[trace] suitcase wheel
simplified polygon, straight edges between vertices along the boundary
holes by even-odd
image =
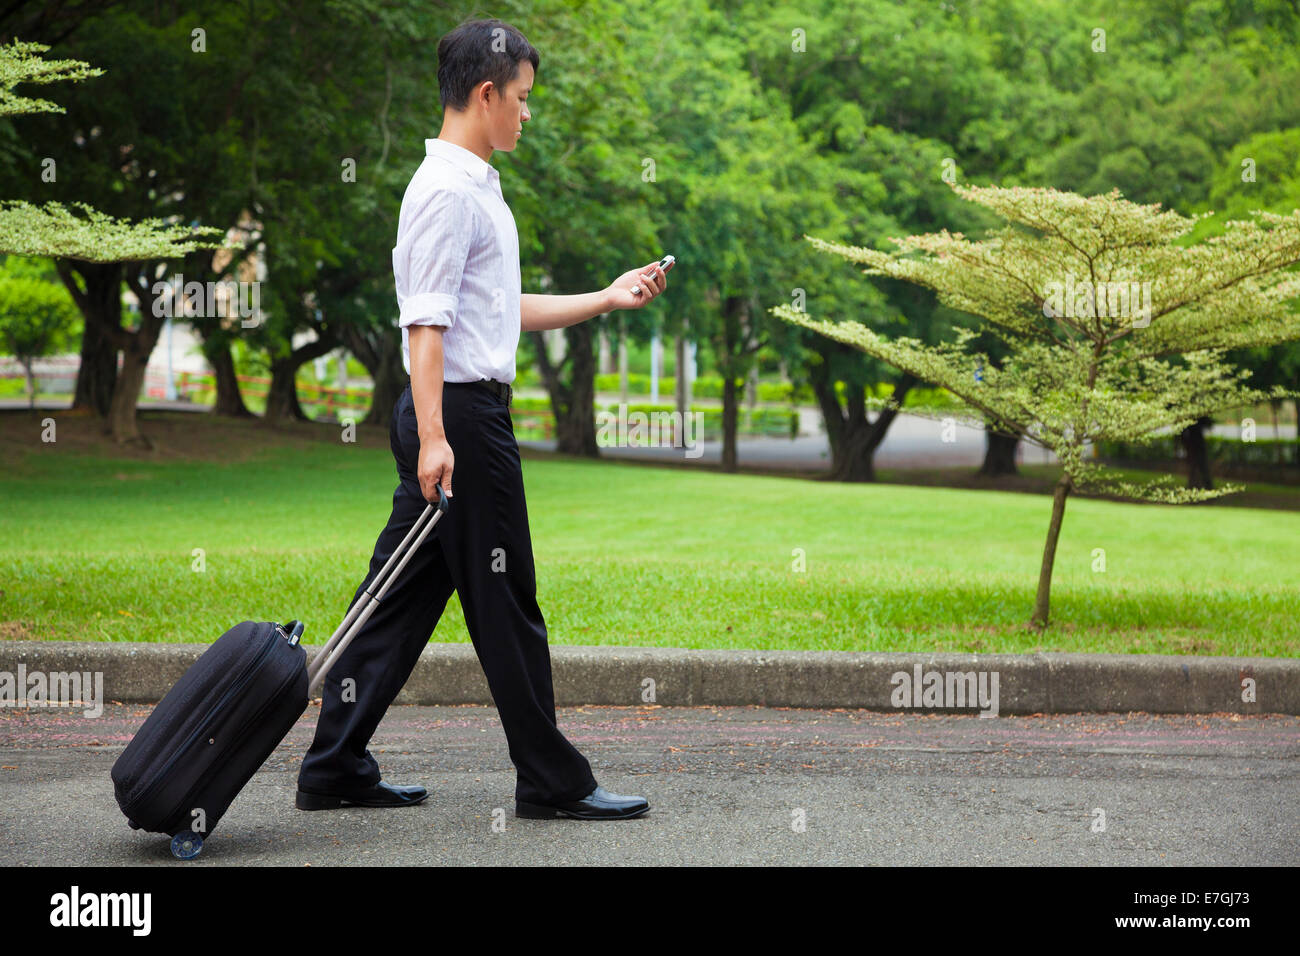
[[[188,830],[175,835],[171,842],[171,852],[176,858],[184,860],[193,859],[201,853],[203,846],[203,838],[198,834]]]

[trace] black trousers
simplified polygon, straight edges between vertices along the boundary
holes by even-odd
[[[329,672],[323,687],[323,705],[312,746],[301,764],[299,786],[310,790],[341,791],[377,784],[382,775],[367,746],[385,712],[410,675],[454,590],[458,593],[470,636],[498,710],[517,775],[516,800],[551,803],[581,798],[597,786],[589,763],[557,728],[546,626],[536,601],[536,581],[518,448],[506,402],[485,386],[472,383],[444,383],[443,425],[454,455],[451,496],[447,510],[364,627]],[[376,542],[368,574],[353,600],[380,569],[426,506],[417,477],[419,440],[409,383],[393,412],[390,437],[399,479],[389,520]]]

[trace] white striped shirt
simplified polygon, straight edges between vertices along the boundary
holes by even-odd
[[[444,325],[444,382],[467,382],[486,378],[511,383],[516,376],[515,356],[521,331],[519,243],[515,220],[502,195],[497,170],[471,151],[443,139],[426,139],[426,156],[408,184],[401,206],[396,243],[392,255],[405,369],[410,373],[409,325]]]

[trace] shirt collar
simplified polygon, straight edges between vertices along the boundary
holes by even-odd
[[[484,183],[498,176],[497,170],[468,149],[448,141],[434,138],[425,140],[427,155],[440,157],[465,171],[475,182]]]

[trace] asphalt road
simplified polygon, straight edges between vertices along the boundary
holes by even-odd
[[[186,864],[172,860],[165,837],[130,831],[114,802],[108,770],[149,709],[138,705],[111,705],[95,720],[67,710],[0,710],[0,865],[97,865],[646,864],[1252,865],[1300,863],[1300,717],[1100,715],[996,718],[736,707],[712,708],[603,707],[561,708],[560,726],[590,759],[598,779],[608,790],[646,795],[653,809],[638,821],[518,821],[513,815],[514,776],[495,709],[481,706],[392,708],[371,745],[390,783],[423,783],[432,797],[414,809],[301,812],[292,807],[296,768],[310,740],[317,710],[312,706],[221,821],[200,858]]]

